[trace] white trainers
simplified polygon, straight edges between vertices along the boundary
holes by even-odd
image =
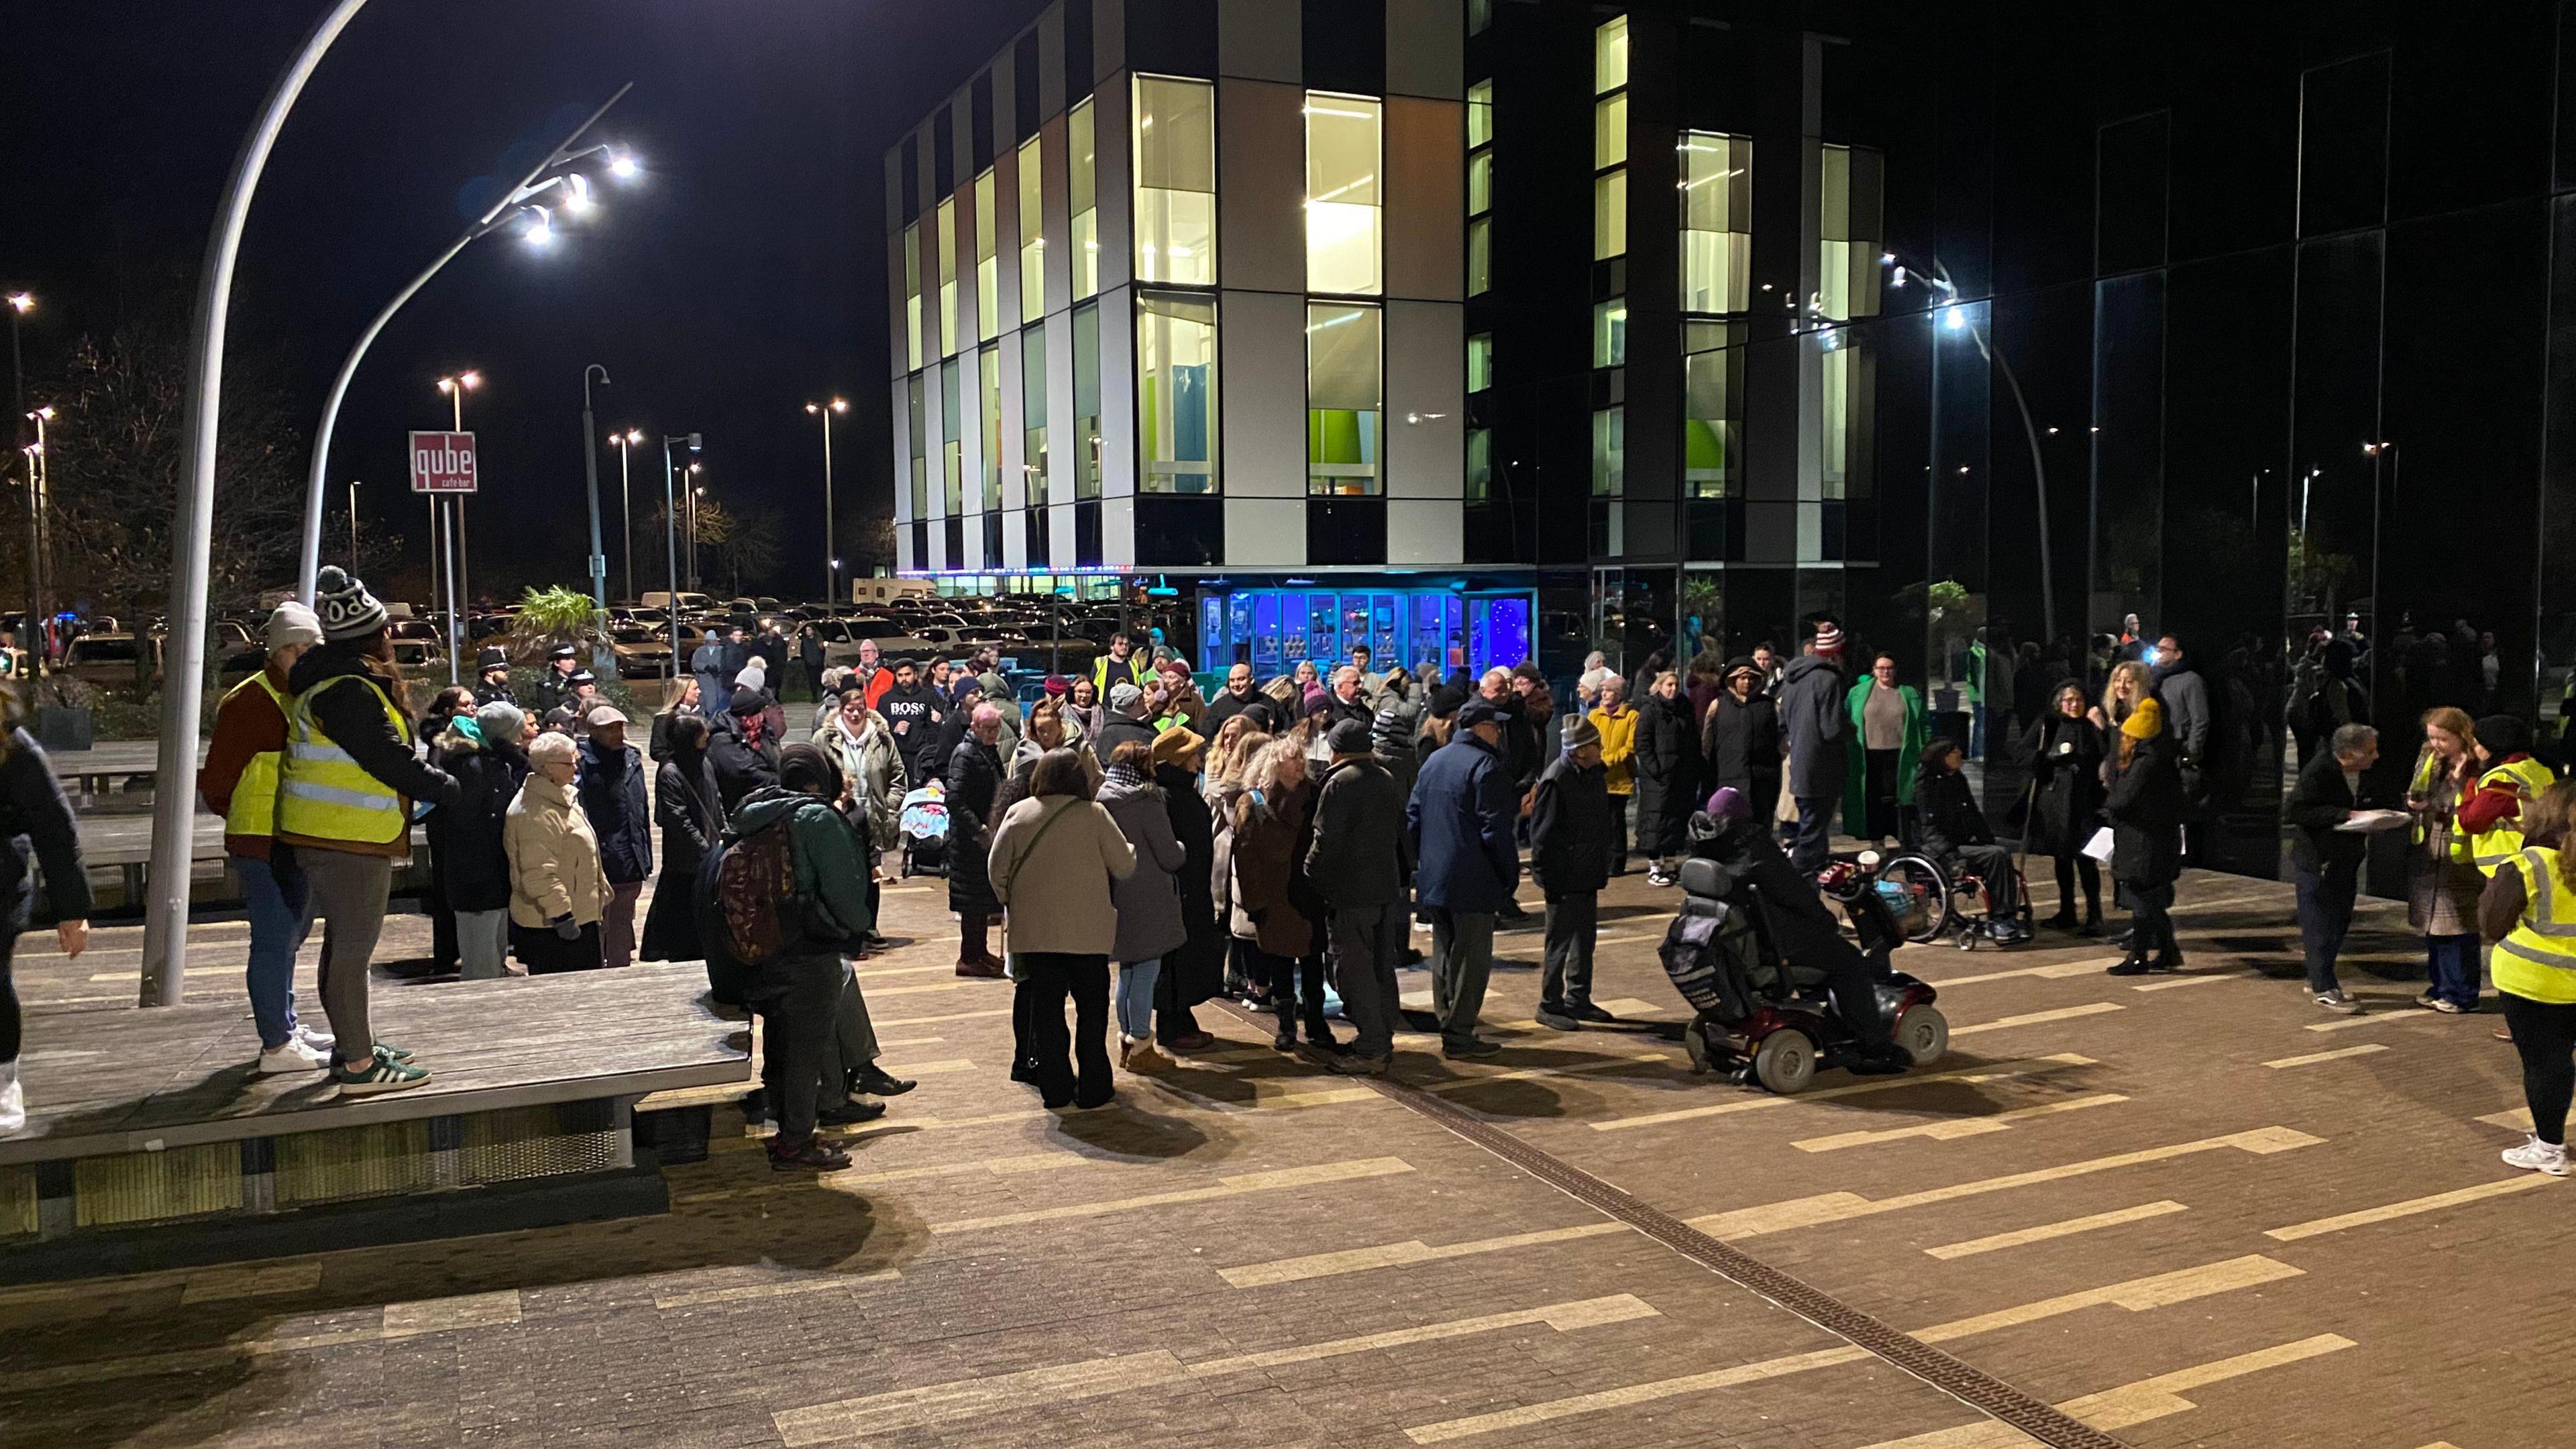
[[[325,1070],[331,1064],[328,1050],[318,1050],[307,1040],[297,1035],[275,1048],[261,1050],[255,1069],[258,1075],[275,1075]]]
[[[22,1128],[25,1122],[25,1108],[18,1063],[15,1059],[0,1064],[0,1135],[8,1135]]]
[[[294,1031],[295,1036],[314,1051],[324,1054],[326,1061],[336,1045],[336,1039],[331,1033],[317,1030],[299,1022]]]
[[[2318,1007],[2342,1014],[2355,1014],[2361,1009],[2338,987],[2314,994],[2314,1002]]]
[[[2520,1169],[2536,1171],[2550,1176],[2563,1178],[2569,1175],[2568,1149],[2562,1144],[2548,1144],[2533,1136],[2523,1145],[2502,1151],[2501,1158],[2506,1164]]]

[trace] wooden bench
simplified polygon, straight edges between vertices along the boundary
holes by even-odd
[[[158,740],[103,741],[86,750],[47,751],[47,756],[55,778],[67,782],[75,794],[107,794],[114,779],[158,775],[159,749]],[[197,759],[201,766],[207,757],[208,744],[200,742]]]
[[[639,1166],[635,1143],[667,1140],[637,1128],[633,1106],[652,1093],[749,1082],[747,1033],[709,1008],[702,966],[658,963],[610,971],[448,984],[379,994],[374,1026],[434,1073],[424,1087],[345,1099],[319,1073],[255,1076],[256,1041],[243,1007],[233,1002],[39,1017],[20,1063],[30,1111],[26,1127],[0,1141],[0,1278],[218,1260],[317,1240],[316,1216],[336,1226],[319,1234],[328,1247],[659,1210],[666,1202],[653,1152]],[[657,1124],[679,1157],[704,1152],[706,1108],[692,1122]],[[587,1205],[541,1204],[535,1188],[608,1189]],[[386,1208],[371,1225],[352,1208]]]

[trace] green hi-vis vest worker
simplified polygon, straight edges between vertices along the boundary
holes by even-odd
[[[2471,858],[2483,874],[2491,876],[2525,847],[2519,814],[2497,822],[2494,826],[2469,838]],[[2526,757],[2502,764],[2482,775],[2477,783],[2480,790],[2509,783],[2525,810],[2556,781],[2556,774],[2546,765]]]
[[[2496,989],[2533,1001],[2560,1004],[2576,1003],[2576,893],[2561,880],[2558,850],[2546,847],[2527,847],[2506,859],[2502,867],[2522,874],[2525,897],[2523,915],[2490,957],[2490,968]]]
[[[2420,757],[2410,784],[2410,794],[2429,797],[2442,769],[2442,757],[2428,746]],[[2449,837],[2447,859],[2459,863],[2470,863],[2474,858],[2468,836],[2454,824]],[[2426,838],[2427,826],[2420,814],[2410,829],[2410,842],[2420,846]]]
[[[312,704],[324,690],[357,686],[374,692],[399,738],[409,739],[408,724],[399,708],[378,684],[362,675],[339,675],[328,678],[297,698],[287,712],[288,740],[277,798],[277,832],[286,835],[380,847],[402,839],[409,825],[409,808],[402,796],[376,779],[325,734],[314,720]]]
[[[275,835],[282,757],[279,751],[262,751],[249,756],[233,789],[225,814],[226,837],[259,837]],[[256,689],[266,692],[292,727],[293,709],[289,696],[270,681],[265,667],[228,691],[222,704],[229,705],[234,696]]]

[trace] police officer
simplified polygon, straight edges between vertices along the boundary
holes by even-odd
[[[549,654],[546,670],[536,690],[535,711],[541,718],[548,717],[568,700],[573,691],[575,677],[580,672],[575,647],[569,643],[556,646]]]
[[[509,690],[509,664],[506,649],[496,645],[485,645],[478,652],[479,681],[475,689],[476,706],[497,702],[513,702]]]

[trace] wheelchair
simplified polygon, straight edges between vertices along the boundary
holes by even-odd
[[[1973,950],[1980,941],[1992,942],[1992,926],[2005,921],[2029,933],[2033,920],[2030,894],[2017,863],[2012,867],[2018,904],[2008,916],[1998,916],[1993,907],[1988,882],[1963,867],[1947,865],[1929,852],[1909,844],[1889,852],[1863,851],[1849,859],[1871,878],[1874,889],[1896,919],[1898,929],[1907,941],[1924,945],[1949,937],[1959,950]]]

